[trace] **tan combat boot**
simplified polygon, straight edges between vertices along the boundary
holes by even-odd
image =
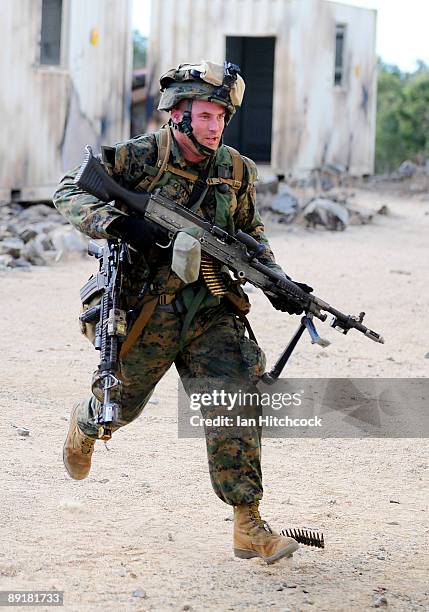
[[[272,530],[266,522],[262,520],[258,508],[258,502],[254,502],[253,504],[236,506],[234,508],[234,552],[235,556],[243,559],[249,559],[255,557],[261,557],[269,564],[273,563],[286,556],[290,557],[298,549],[299,545],[293,538],[281,536]]]
[[[66,440],[63,449],[63,461],[66,469],[71,478],[78,480],[86,478],[90,471],[92,454],[94,450],[95,440],[87,436],[82,432],[77,423],[77,417],[78,403],[74,408],[71,414],[69,428]]]

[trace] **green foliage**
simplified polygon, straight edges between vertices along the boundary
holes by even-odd
[[[133,70],[147,67],[147,55],[148,39],[141,34],[138,30],[133,30]]]
[[[429,156],[429,67],[419,60],[417,70],[413,73],[402,73],[398,67],[379,63],[377,114],[376,154],[376,172],[387,172],[393,170],[405,159],[421,155]]]

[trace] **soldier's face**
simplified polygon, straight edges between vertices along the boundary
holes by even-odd
[[[220,142],[225,125],[225,107],[216,103],[198,100],[194,100],[192,107],[192,127],[195,138],[203,145],[215,150],[219,147]]]
[[[194,100],[192,106],[192,127],[193,133],[198,142],[207,147],[216,150],[219,146],[222,135],[225,125],[225,108],[220,104],[199,100]],[[183,112],[187,105],[186,101],[183,101],[178,107],[172,110],[172,117],[175,122],[180,122],[183,116]],[[191,141],[189,141],[189,147],[194,148]]]

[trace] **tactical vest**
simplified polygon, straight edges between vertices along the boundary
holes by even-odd
[[[224,185],[228,187],[223,189],[215,188],[215,195],[216,207],[214,223],[230,233],[234,234],[234,225],[233,216],[237,206],[237,195],[243,184],[244,168],[244,161],[240,154],[234,148],[224,145],[218,149],[213,166],[218,176],[214,177],[210,176],[205,180],[207,187]],[[155,166],[145,165],[144,170],[146,175],[135,188],[138,191],[152,192],[155,188],[165,186],[173,174],[195,183],[198,179],[198,174],[173,166],[170,162],[172,139],[171,128],[164,127],[155,134],[158,149],[157,160]],[[195,296],[193,289],[186,286],[180,290],[180,295],[187,310],[191,310],[195,313],[201,307],[212,307],[220,304],[220,297],[210,294],[207,290],[201,291]],[[204,199],[202,196],[190,209],[197,211]]]
[[[233,215],[237,205],[237,194],[242,185],[244,172],[244,162],[240,154],[234,148],[224,145],[217,151],[215,165],[218,175],[217,177],[208,177],[206,181],[208,186],[227,185],[229,189],[222,190],[216,189],[215,193],[216,201],[216,211],[215,224],[223,229],[227,229],[231,234],[234,230],[233,221]],[[171,128],[165,126],[155,133],[158,150],[157,162],[155,166],[144,165],[144,170],[147,174],[134,189],[151,193],[155,188],[166,184],[171,174],[179,176],[195,183],[198,178],[197,174],[176,167],[169,163],[171,150],[172,140]],[[231,165],[233,176],[229,177]]]
[[[237,206],[237,197],[243,183],[245,161],[234,148],[224,145],[217,150],[214,162],[210,167],[211,173],[216,172],[217,176],[208,175],[205,179],[206,190],[202,190],[201,197],[189,208],[196,212],[202,203],[209,187],[215,186],[215,225],[233,234],[235,233],[233,216]],[[171,165],[170,158],[172,147],[172,138],[171,128],[167,126],[155,133],[157,148],[157,158],[155,166],[144,164],[144,176],[134,188],[137,191],[151,192],[155,189],[166,185],[174,174],[195,184],[200,178],[199,174]],[[156,294],[159,290],[173,297],[173,294],[180,297],[186,309],[186,315],[183,323],[180,343],[183,342],[193,318],[199,309],[218,306],[222,298],[218,295],[213,295],[205,283],[200,282],[197,287],[184,284],[181,280],[177,287],[178,278],[171,270],[162,287],[154,290]],[[149,301],[143,308],[128,337],[121,350],[121,356],[125,356],[134,344],[150,317],[155,307],[155,300],[147,295]],[[241,288],[237,286],[235,290],[229,290],[224,294],[238,314],[243,318],[250,335],[254,340],[254,336],[245,317],[250,307],[248,300]]]

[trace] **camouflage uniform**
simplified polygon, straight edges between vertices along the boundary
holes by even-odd
[[[240,379],[250,390],[264,370],[265,358],[258,345],[245,336],[244,326],[225,300],[208,294],[200,306],[190,325],[185,338],[180,338],[185,315],[167,311],[159,304],[138,341],[121,363],[121,375],[124,383],[121,391],[122,423],[127,424],[139,416],[158,382],[174,362],[181,379]],[[260,430],[250,427],[236,437],[207,432],[206,439],[211,480],[216,494],[229,505],[251,503],[262,498],[262,479],[260,461]],[[264,234],[264,228],[256,208],[254,183],[257,177],[255,163],[244,157],[244,182],[237,194],[230,188],[222,193],[216,186],[211,186],[198,211],[200,215],[226,229],[241,229],[268,246],[262,261],[272,268],[279,270]],[[150,278],[150,295],[174,294],[177,300],[188,298],[198,292],[204,284],[203,278],[188,286],[171,270],[171,249],[161,249],[156,246],[145,256],[136,253],[124,285],[124,294],[128,307],[132,307],[145,281]],[[77,188],[74,181],[76,169],[64,177],[54,196],[54,205],[76,228],[93,238],[110,238],[109,225],[125,211],[104,203]],[[123,186],[133,190],[147,174],[156,174],[158,132],[140,136],[106,149],[102,158],[107,170]],[[167,171],[156,184],[160,193],[186,206],[193,187],[192,181]],[[93,396],[79,406],[78,423],[85,435],[96,437],[94,418],[98,400]],[[170,159],[172,167],[198,174],[206,163],[194,164],[185,161],[173,137]],[[210,167],[213,176],[221,165],[232,175],[232,158],[226,146],[220,146]]]

